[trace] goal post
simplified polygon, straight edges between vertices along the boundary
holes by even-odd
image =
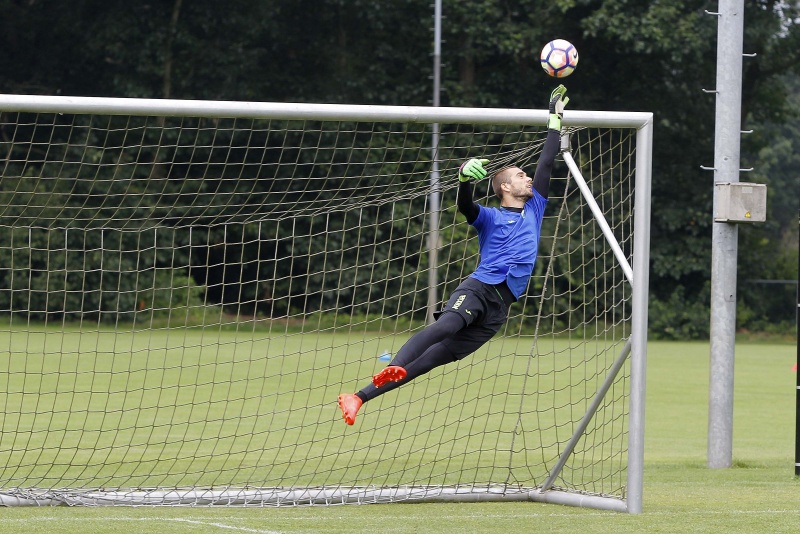
[[[196,101],[0,95],[0,403],[3,407],[3,431],[0,435],[0,504],[171,504],[277,505],[444,501],[538,501],[638,513],[642,510],[644,407],[647,327],[652,114],[569,110],[563,118],[562,152],[554,169],[536,271],[501,333],[469,358],[440,368],[366,405],[353,428],[344,424],[335,402],[338,394],[358,390],[430,316],[430,293],[443,298],[477,265],[477,238],[454,207],[458,165],[467,157],[488,157],[496,167],[514,163],[532,172],[546,134],[547,110]],[[437,124],[437,162],[431,162],[431,128]],[[477,184],[480,203],[494,203],[484,184]]]

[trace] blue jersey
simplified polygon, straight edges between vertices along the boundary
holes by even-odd
[[[519,298],[525,290],[533,271],[538,251],[538,247],[544,210],[548,200],[534,190],[533,197],[526,202],[521,213],[505,209],[479,206],[479,215],[472,224],[478,232],[480,256],[479,265],[471,277],[488,284],[497,284],[505,281],[515,298]]]

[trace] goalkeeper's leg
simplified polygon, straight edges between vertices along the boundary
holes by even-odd
[[[405,344],[389,367],[404,369],[405,375],[397,381],[388,381],[378,388],[372,382],[355,394],[344,394],[339,396],[339,406],[346,422],[352,425],[359,410],[363,403],[392,390],[442,365],[460,360],[473,352],[488,341],[499,329],[499,325],[486,326],[484,325],[463,327],[463,320],[458,314],[444,313],[437,322],[417,334]]]
[[[427,372],[436,367],[454,361],[453,357],[445,347],[436,347],[443,341],[454,336],[466,326],[464,319],[457,313],[443,313],[436,322],[416,334],[403,345],[395,357],[386,368],[373,377],[373,385],[377,388],[384,388],[390,384],[389,390]]]
[[[453,361],[453,354],[440,342],[455,334],[464,327],[464,321],[459,315],[445,313],[436,322],[414,335],[400,350],[389,366],[373,378],[373,382],[355,394],[340,394],[337,402],[348,425],[354,424],[355,418],[363,403],[421,375],[440,365]],[[383,387],[378,388],[376,383]]]
[[[416,334],[403,345],[388,367],[373,377],[373,382],[355,394],[340,394],[338,403],[348,424],[353,424],[358,411],[362,404],[440,366],[466,357],[492,338],[500,329],[507,318],[509,302],[505,302],[497,288],[468,277],[453,293],[437,321]]]
[[[441,339],[437,339],[439,334],[445,331],[460,319],[458,315],[450,313],[444,313],[437,322],[427,329],[433,332],[422,331],[412,338],[401,350],[391,364],[405,369],[406,373],[405,377],[397,381],[390,381],[380,387],[370,384],[355,394],[365,403],[378,396],[388,392],[442,365],[460,360],[472,353],[491,339],[499,329],[499,325],[471,325]],[[443,322],[443,330],[434,329],[434,325]],[[424,342],[430,342],[433,338],[433,344],[426,348]],[[424,350],[421,354],[413,349]],[[430,335],[421,335],[425,333]]]

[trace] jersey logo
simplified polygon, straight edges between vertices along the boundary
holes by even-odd
[[[455,310],[459,309],[459,308],[465,299],[467,295],[461,295],[454,303],[452,308]]]

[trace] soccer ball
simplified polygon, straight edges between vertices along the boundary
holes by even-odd
[[[556,39],[546,44],[540,54],[541,66],[548,75],[559,78],[568,76],[573,72],[577,65],[578,61],[578,52],[574,45],[567,41],[562,39]]]

